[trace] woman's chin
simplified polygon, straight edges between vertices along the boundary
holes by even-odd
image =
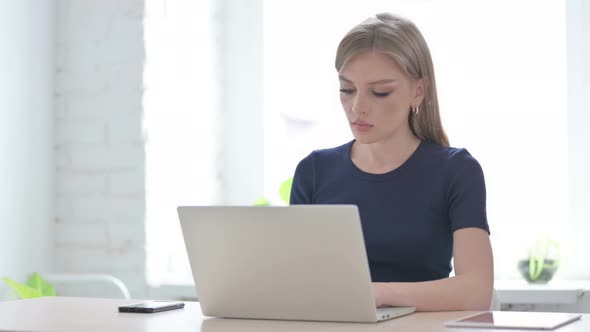
[[[375,139],[365,135],[359,135],[355,134],[354,137],[356,142],[360,143],[361,144],[369,144],[375,142]]]

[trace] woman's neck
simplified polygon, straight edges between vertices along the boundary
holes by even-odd
[[[411,134],[397,137],[393,136],[386,140],[372,143],[363,144],[355,141],[352,147],[351,158],[355,165],[365,172],[379,174],[386,173],[397,168],[410,158],[421,142],[417,137]]]

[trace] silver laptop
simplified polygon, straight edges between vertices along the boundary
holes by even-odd
[[[353,205],[297,205],[288,207],[224,206],[178,207],[178,213],[199,300],[204,315],[216,317],[266,319],[356,322],[375,322],[393,318],[415,312],[414,307],[376,308],[358,209]]]

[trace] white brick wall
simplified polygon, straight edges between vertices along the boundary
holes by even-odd
[[[61,273],[108,273],[120,278],[127,284],[133,297],[143,297],[147,292],[145,278],[145,219],[144,140],[142,130],[143,65],[145,56],[143,41],[143,0],[91,0],[77,1],[57,0],[57,40],[56,57],[57,65],[55,107],[56,147],[56,206],[54,271]]]

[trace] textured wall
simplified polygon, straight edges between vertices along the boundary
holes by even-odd
[[[56,27],[57,34],[56,53],[57,64],[55,104],[56,207],[55,230],[55,254],[54,271],[61,273],[108,273],[122,279],[130,289],[133,298],[145,294],[145,218],[144,141],[142,130],[142,109],[144,48],[143,39],[143,22],[144,0],[102,0],[72,1],[58,0]]]

